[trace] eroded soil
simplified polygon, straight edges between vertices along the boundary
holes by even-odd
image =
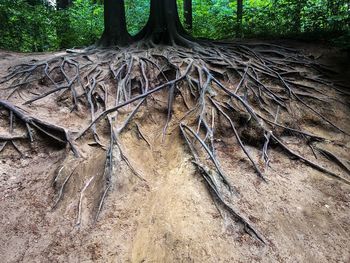
[[[140,128],[150,145],[140,138],[133,124],[121,138],[123,150],[132,165],[144,180],[137,177],[124,165],[118,168],[116,178],[97,223],[93,224],[87,208],[94,202],[95,193],[91,190],[84,193],[81,224],[77,225],[77,213],[81,188],[92,175],[102,171],[104,151],[88,146],[80,150],[89,164],[79,167],[83,177],[73,177],[65,190],[63,200],[56,209],[51,209],[58,192],[52,186],[53,179],[67,154],[66,150],[51,146],[49,142],[37,141],[32,145],[24,143],[19,146],[24,156],[7,146],[0,156],[0,262],[350,262],[350,186],[329,177],[297,161],[290,159],[278,149],[271,152],[271,168],[266,171],[268,183],[262,183],[235,143],[219,143],[218,152],[219,159],[231,182],[237,187],[239,194],[231,199],[236,208],[249,219],[267,240],[266,246],[245,233],[241,227],[222,209],[216,207],[203,180],[195,169],[190,155],[177,129],[171,126],[164,140],[159,122],[164,122],[164,113],[158,112],[151,115],[146,113]],[[301,124],[311,132],[340,141],[338,145],[323,145],[345,160],[350,160],[350,138],[323,128],[311,121]],[[65,118],[65,110],[53,104],[42,102],[40,116],[48,120],[56,120],[77,132],[89,122],[77,123],[78,118]],[[35,58],[43,58],[53,54],[20,54],[8,52],[0,52],[1,63],[0,76],[6,74],[7,67]],[[331,114],[336,123],[350,131],[350,108],[334,101],[334,109]],[[306,52],[327,57],[327,53],[338,54],[333,50],[308,45],[302,47]],[[288,145],[302,153],[310,154],[310,149],[300,145],[298,141],[290,139]],[[316,161],[346,177],[346,173],[322,158]],[[250,151],[257,159],[260,153],[251,146]],[[333,64],[338,71],[345,65]],[[35,105],[29,111],[35,113]],[[3,131],[6,122],[1,122]],[[327,64],[335,62],[328,59]],[[76,165],[72,161],[68,166]]]

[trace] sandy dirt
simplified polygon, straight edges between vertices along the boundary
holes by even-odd
[[[104,164],[104,151],[88,146],[81,150],[87,162],[79,164],[68,158],[66,150],[51,146],[49,142],[37,141],[32,144],[24,143],[19,145],[23,156],[9,146],[0,154],[0,262],[188,262],[350,262],[350,186],[327,176],[297,161],[290,159],[277,149],[271,152],[271,168],[266,171],[268,184],[261,182],[232,138],[232,144],[228,137],[225,143],[218,143],[218,156],[229,179],[238,189],[238,195],[232,196],[232,204],[251,221],[267,241],[265,245],[248,235],[222,208],[215,205],[202,178],[198,173],[191,161],[191,157],[177,129],[171,126],[166,137],[162,140],[162,127],[158,122],[164,122],[164,112],[159,111],[152,114],[146,113],[137,117],[143,120],[139,128],[151,145],[140,139],[135,126],[131,125],[121,138],[123,152],[143,180],[134,175],[125,164],[117,167],[112,189],[106,200],[98,222],[94,224],[89,210],[94,204],[97,193],[92,190],[81,193],[81,189],[92,176],[102,172]],[[40,107],[40,116],[45,119],[63,122],[76,132],[89,122],[79,122],[80,118],[63,119],[67,110],[50,103],[49,99],[26,109],[33,114]],[[339,141],[339,145],[322,145],[345,160],[350,160],[350,142],[348,137],[321,127],[317,122],[300,123],[310,131]],[[337,51],[309,44],[302,46],[305,52],[313,54],[336,68],[344,76],[349,68]],[[8,67],[26,61],[48,57],[55,54],[21,54],[2,51],[0,55],[0,76],[5,75]],[[64,166],[63,172],[67,173],[77,166],[80,176],[73,176],[64,192],[63,200],[52,210],[58,192],[52,185],[56,173]],[[350,109],[335,101],[330,116],[350,133]],[[295,139],[286,138],[290,147],[310,156],[310,150]],[[349,176],[342,170],[320,157],[317,162],[345,177]],[[80,196],[82,200],[82,211],[79,226],[77,213]],[[249,147],[250,152],[257,158],[260,153],[253,147]],[[6,121],[0,121],[0,130],[5,131]]]

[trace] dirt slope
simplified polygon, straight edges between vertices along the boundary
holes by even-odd
[[[96,193],[88,191],[82,195],[82,207],[81,224],[77,226],[77,212],[81,188],[92,175],[101,171],[103,164],[103,152],[88,146],[82,150],[86,159],[91,160],[90,164],[78,167],[85,176],[81,178],[73,178],[65,191],[63,200],[56,209],[51,210],[57,194],[52,186],[53,178],[60,168],[66,152],[41,142],[21,145],[22,157],[10,146],[0,154],[0,262],[346,262],[350,262],[350,186],[328,177],[297,161],[293,161],[277,150],[271,152],[271,167],[267,172],[268,184],[261,183],[235,143],[219,144],[218,154],[223,167],[232,183],[237,187],[239,194],[232,196],[233,203],[238,210],[251,220],[267,240],[267,245],[262,244],[245,233],[240,225],[235,223],[223,209],[215,205],[202,178],[198,174],[191,162],[191,158],[177,130],[170,126],[167,137],[162,138],[162,127],[158,124],[164,121],[164,113],[159,112],[151,116],[147,113],[140,128],[150,145],[140,139],[135,126],[131,125],[121,139],[124,154],[143,179],[137,178],[126,165],[118,167],[116,181],[106,200],[99,220],[94,226],[87,208],[92,205]],[[348,137],[321,128],[314,123],[306,127],[311,131],[338,140],[340,145],[328,148],[344,159],[350,160],[350,142]],[[39,57],[36,53],[26,55],[0,51],[0,76],[5,74],[8,66]],[[350,131],[350,109],[341,104],[335,104],[334,116],[338,124]],[[65,114],[58,109],[47,107],[48,111],[40,113],[48,119],[63,119]],[[311,151],[300,146],[296,140],[289,140],[289,146],[301,152]],[[318,162],[329,168],[347,176],[344,172],[321,158]],[[78,130],[85,125],[72,120],[64,120]],[[250,152],[258,157],[258,151],[251,147]],[[306,46],[307,52],[314,52],[313,46]],[[317,52],[329,52],[318,48]],[[42,58],[52,54],[41,54]],[[73,161],[66,166],[73,167]]]

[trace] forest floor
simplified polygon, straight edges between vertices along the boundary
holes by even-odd
[[[350,262],[350,186],[328,177],[296,160],[292,160],[276,149],[271,152],[271,168],[267,171],[268,184],[263,183],[254,173],[236,144],[223,144],[217,150],[218,156],[227,175],[235,184],[240,194],[238,204],[239,210],[250,219],[267,240],[266,246],[245,233],[226,215],[223,219],[214,204],[202,179],[191,162],[191,158],[177,130],[170,131],[162,142],[162,127],[157,124],[165,119],[164,112],[156,112],[145,117],[140,128],[146,136],[150,146],[139,139],[133,129],[123,134],[121,140],[129,160],[146,181],[140,180],[125,169],[120,169],[120,181],[107,198],[99,220],[95,225],[90,225],[84,212],[81,226],[76,225],[79,194],[76,185],[82,184],[79,178],[73,178],[65,191],[63,200],[56,209],[51,210],[56,193],[51,183],[66,152],[41,141],[19,146],[24,155],[20,156],[13,148],[7,146],[0,156],[0,262],[9,262],[308,262]],[[344,79],[350,76],[349,58],[341,51],[319,45],[285,41],[281,44],[299,48],[337,70]],[[305,120],[303,126],[310,132],[338,140],[341,144],[328,147],[345,160],[350,160],[350,144],[349,137],[325,129],[316,122]],[[0,50],[0,77],[6,75],[8,67],[33,59],[41,59],[60,53],[22,54]],[[41,116],[52,121],[60,120],[66,127],[71,126],[78,130],[85,125],[77,123],[79,118],[65,118],[67,111],[49,103],[41,103]],[[334,121],[350,132],[350,108],[334,102],[335,110],[332,115]],[[95,148],[93,162],[81,168],[83,172],[92,174],[103,169],[103,151]],[[289,138],[288,145],[302,153],[311,150]],[[332,170],[342,171],[320,158],[319,163]],[[83,150],[86,158],[92,158],[90,146]],[[85,202],[93,202],[93,193]]]

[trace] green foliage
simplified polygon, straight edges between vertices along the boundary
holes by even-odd
[[[244,5],[243,10],[243,18],[242,25],[244,37],[297,37],[306,38],[311,37],[315,39],[321,38],[322,39],[326,36],[336,39],[336,38],[345,39],[350,29],[350,10],[349,1],[345,0],[243,0]],[[237,10],[237,4],[236,0],[193,0],[193,6],[194,10],[193,17],[194,21],[193,30],[193,36],[215,39],[225,39],[234,37],[238,27],[236,14]],[[179,8],[181,14],[183,0],[179,0]]]
[[[35,1],[39,3],[33,1],[17,0],[1,0],[0,5],[0,20],[1,24],[0,31],[0,48],[25,52],[34,51],[48,51],[77,46],[85,46],[89,45],[97,40],[101,34],[103,29],[103,6],[86,0],[75,0],[72,6],[66,10],[56,10],[53,6],[45,5],[40,1]]]
[[[199,1],[197,0],[193,2],[194,15],[193,13],[193,36],[200,37],[216,39],[221,38],[229,38],[233,37],[235,33],[234,29],[235,29],[234,25],[235,21],[233,16],[234,12],[229,0],[219,0],[215,1],[213,0]]]
[[[150,10],[150,8],[149,1],[141,0],[125,0],[125,5],[127,22],[127,26],[128,30],[131,35],[134,35],[140,31],[147,22],[149,16]]]
[[[57,50],[59,46],[55,26],[55,16],[53,10],[49,7],[42,5],[31,5],[27,2],[22,0],[1,0],[0,5],[0,48],[11,50],[24,51],[22,52],[35,51]]]
[[[60,10],[56,11],[57,20],[57,34],[60,40],[60,48],[66,48],[87,46],[92,44],[96,42],[101,35],[103,31],[103,6],[95,2],[97,1],[85,0],[73,0],[73,5],[66,10]]]
[[[73,4],[66,10],[57,10],[53,7],[48,5],[45,0],[0,0],[0,48],[27,52],[32,51],[47,51],[73,47],[87,46],[95,42],[103,32],[103,1],[89,0],[73,0]],[[242,28],[243,37],[300,37],[314,39],[324,39],[341,46],[348,47],[350,31],[350,8],[348,0],[244,0]],[[236,0],[193,0],[193,28],[191,33],[197,37],[216,39],[227,39],[235,37],[237,28]],[[149,14],[149,0],[125,0],[128,30],[133,36],[146,24]],[[183,0],[178,0],[179,13],[183,21]]]

